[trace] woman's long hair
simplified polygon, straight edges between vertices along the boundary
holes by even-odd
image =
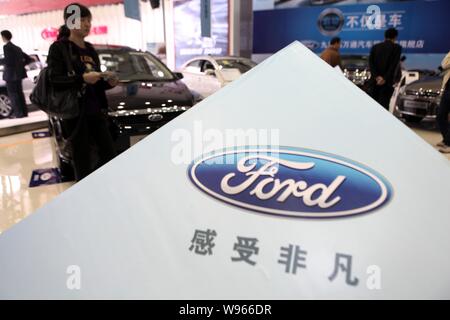
[[[70,37],[70,30],[66,25],[62,25],[59,29],[57,39],[57,41],[62,39],[66,39]]]

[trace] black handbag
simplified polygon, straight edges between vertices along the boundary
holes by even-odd
[[[45,112],[50,116],[54,116],[63,119],[72,119],[78,117],[80,114],[80,110],[79,99],[82,95],[79,89],[74,87],[62,90],[56,89],[51,85],[49,77],[50,69],[47,67],[40,72],[35,86],[30,96],[30,101],[40,109]],[[72,49],[69,43],[69,51],[65,45],[62,46],[64,59],[68,70],[68,76],[74,76],[75,73],[71,59],[72,55]]]

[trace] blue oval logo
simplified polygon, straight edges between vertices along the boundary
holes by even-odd
[[[317,23],[320,31],[323,35],[330,36],[334,36],[340,32],[344,24],[344,16],[340,10],[336,8],[328,8],[320,13]]]
[[[196,187],[212,197],[242,208],[264,213],[294,217],[313,218],[328,218],[350,216],[364,213],[377,209],[388,202],[392,193],[390,185],[381,175],[369,168],[353,161],[342,157],[312,150],[292,148],[270,149],[257,147],[237,150],[224,150],[206,155],[195,161],[189,167],[189,177]]]

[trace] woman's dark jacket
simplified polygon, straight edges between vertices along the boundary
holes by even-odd
[[[80,59],[80,55],[78,51],[78,47],[66,38],[56,41],[50,46],[47,60],[47,64],[49,69],[49,75],[50,81],[54,88],[64,90],[75,86],[81,90],[84,84],[83,75],[85,72],[86,68],[84,64]],[[94,89],[100,103],[100,109],[107,109],[108,105],[105,91],[112,88],[107,82],[101,79],[94,85]],[[64,45],[70,53],[69,46],[72,48],[72,63],[75,74],[70,76],[68,73],[68,68],[64,58],[63,47]],[[96,71],[101,73],[99,57],[92,44],[85,42],[86,48],[90,53],[94,60],[96,65]]]

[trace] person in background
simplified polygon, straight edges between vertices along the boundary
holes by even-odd
[[[437,116],[437,123],[441,133],[443,137],[443,141],[437,144],[440,152],[445,153],[450,153],[450,134],[448,117],[450,112],[450,50],[443,60],[441,64],[444,73],[444,77],[442,85],[442,93],[441,100],[438,111]]]
[[[397,70],[400,63],[401,52],[402,50],[401,46],[395,43],[398,36],[398,32],[395,28],[391,28],[385,31],[385,41],[372,47],[369,58],[369,64],[371,75],[369,87],[369,93],[372,97],[375,100],[387,110],[389,110],[389,106],[390,100],[394,91],[393,85],[394,85]]]
[[[157,56],[160,60],[166,64],[167,63],[166,54],[166,48],[165,44],[159,47],[157,52]]]
[[[329,47],[322,52],[320,56],[323,60],[333,67],[338,66],[342,69],[341,62],[341,60],[339,51],[341,44],[341,40],[339,37],[335,37],[331,39]]]
[[[83,95],[79,99],[80,115],[73,119],[62,120],[61,124],[63,137],[70,143],[75,174],[75,179],[79,181],[96,169],[93,165],[90,146],[91,142],[95,144],[97,151],[96,157],[99,161],[98,166],[105,164],[116,156],[115,145],[109,129],[109,124],[105,112],[108,107],[105,91],[112,88],[118,84],[118,79],[112,73],[100,72],[100,62],[99,57],[92,44],[83,40],[90,34],[92,14],[88,8],[78,3],[71,3],[64,10],[64,20],[67,28],[60,28],[59,39],[50,46],[48,58],[49,78],[51,84],[55,90],[63,90],[69,87],[77,87]],[[71,28],[67,24],[71,15],[68,9],[73,6],[78,6],[81,16],[79,25]],[[75,74],[69,76],[63,50],[71,53],[71,61]]]
[[[25,66],[33,61],[33,59],[24,53],[21,48],[15,45],[11,42],[12,36],[11,32],[7,30],[4,30],[0,33],[5,44],[3,48],[4,58],[0,60],[0,64],[4,65],[3,79],[6,83],[8,95],[12,105],[13,112],[10,118],[22,118],[28,116],[28,112],[22,86],[22,80],[27,77]]]

